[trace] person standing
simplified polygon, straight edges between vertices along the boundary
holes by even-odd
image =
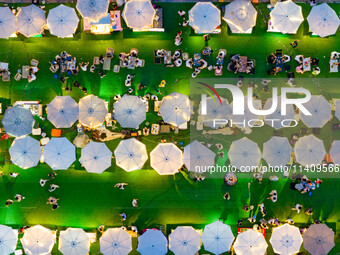
[[[7,207],[8,207],[13,204],[13,200],[9,199],[8,199],[5,204],[6,206]]]
[[[17,173],[13,172],[9,174],[11,176],[9,177],[15,178],[21,173]]]
[[[24,199],[26,198],[22,196],[23,195],[17,194],[14,196],[15,202],[20,202]]]
[[[49,192],[53,192],[54,191],[58,188],[59,188],[59,186],[55,184],[51,184],[49,190]]]

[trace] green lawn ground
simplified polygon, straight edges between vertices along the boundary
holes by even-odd
[[[236,186],[231,188],[225,186],[221,178],[207,178],[203,183],[194,183],[184,172],[171,176],[159,176],[154,170],[150,170],[150,164],[148,160],[143,170],[128,173],[114,165],[100,175],[87,173],[77,162],[67,171],[59,171],[54,183],[62,187],[53,194],[60,199],[60,208],[54,212],[45,202],[50,193],[39,185],[39,180],[46,177],[51,170],[47,164],[40,164],[35,168],[23,170],[10,163],[8,150],[13,139],[0,141],[0,155],[1,169],[6,174],[13,171],[22,173],[16,180],[10,180],[7,174],[0,182],[0,223],[15,226],[41,224],[52,229],[71,227],[82,227],[87,230],[93,230],[101,224],[112,227],[122,226],[119,213],[124,212],[129,216],[124,225],[136,225],[139,229],[163,226],[168,235],[175,225],[191,225],[201,228],[206,224],[222,219],[231,226],[236,236],[236,221],[241,218],[245,219],[250,215],[241,210],[242,206],[249,201],[248,184],[250,182],[251,204],[256,205],[265,201],[269,217],[276,217],[283,221],[290,217],[300,226],[305,227],[312,223],[312,219],[318,218],[338,232],[340,200],[337,194],[340,182],[336,179],[324,179],[322,185],[310,196],[289,189],[290,180],[282,179],[274,183],[266,179],[260,184],[252,179],[240,179]],[[140,82],[147,85],[146,89],[138,92],[139,96],[148,93],[155,94],[161,80],[166,80],[167,86],[161,89],[162,96],[175,91],[189,95],[191,70],[184,66],[169,68],[154,64],[153,50],[163,48],[173,51],[179,49],[190,54],[201,51],[206,46],[202,36],[195,35],[189,27],[183,28],[183,44],[178,47],[174,46],[174,37],[179,29],[177,24],[181,21],[177,14],[178,9],[189,10],[193,4],[160,4],[163,10],[165,33],[134,33],[125,27],[122,32],[101,36],[84,33],[78,30],[74,38],[60,39],[46,33],[43,38],[25,38],[21,36],[7,40],[0,40],[0,61],[9,62],[12,75],[12,82],[0,82],[0,100],[3,104],[3,109],[18,100],[41,100],[41,104],[48,104],[56,95],[66,95],[60,82],[54,79],[49,69],[49,62],[59,53],[64,50],[81,60],[92,62],[93,57],[104,54],[107,47],[114,48],[115,54],[111,68],[118,63],[118,52],[128,52],[132,48],[139,48],[139,57],[146,60],[145,67],[130,71],[123,69],[117,74],[110,71],[102,80],[97,73],[83,72],[66,80],[70,85],[76,80],[87,87],[89,94],[94,94],[110,102],[112,110],[113,96],[127,92],[124,81],[127,74],[136,74],[133,85],[137,86]],[[323,94],[327,99],[340,98],[340,92],[337,80],[324,78],[339,78],[340,74],[330,74],[328,62],[331,50],[339,50],[340,40],[338,35],[323,39],[309,36],[307,20],[302,24],[296,35],[271,34],[266,32],[266,27],[260,14],[252,35],[234,35],[228,31],[226,23],[222,20],[222,34],[213,35],[208,43],[214,51],[213,57],[208,60],[212,65],[219,48],[227,49],[228,55],[238,53],[256,60],[256,70],[254,78],[267,77],[266,57],[275,50],[286,47],[295,54],[302,54],[320,59],[321,74],[316,78],[321,86],[316,86],[315,81],[309,78],[308,73],[295,76],[299,79],[298,84],[308,89],[314,94]],[[13,79],[17,69],[29,63],[32,58],[39,59],[39,70],[37,80],[29,84],[24,80],[18,82]],[[142,137],[141,141],[145,143],[149,153],[163,139],[188,144],[192,138],[189,131],[180,131],[179,135]],[[261,149],[264,142],[273,136],[273,129],[267,126],[253,131],[248,137],[258,143]],[[318,137],[324,140],[327,151],[333,139],[340,139],[340,134],[331,130],[331,123],[327,123]],[[290,210],[297,203],[303,204],[306,208],[312,206],[314,210],[313,218]],[[4,201],[18,193],[26,196],[26,200],[9,208],[4,207]],[[266,201],[267,195],[273,188],[278,191],[278,202],[274,204]],[[154,123],[161,119],[151,109],[147,115],[147,121]],[[219,137],[225,141],[225,153],[230,143],[244,135],[240,134],[235,137]],[[284,130],[284,135],[289,137],[305,125],[300,123],[298,127]],[[118,182],[130,183],[124,191],[114,189],[113,185]],[[74,89],[69,94],[77,101],[84,95],[81,91]],[[213,73],[205,69],[200,73],[199,78],[213,78]],[[288,44],[296,39],[301,40],[298,49],[294,51]],[[239,77],[224,68],[222,77],[235,78]],[[91,254],[99,254],[99,246],[97,242],[91,246]],[[119,141],[113,141],[105,143],[113,152]],[[257,93],[262,100],[270,97],[259,88]],[[337,244],[330,254],[340,252],[339,238],[335,238]],[[139,208],[133,208],[131,202],[134,197],[139,199]],[[222,197],[227,190],[231,193],[231,200],[225,201]],[[309,14],[310,6],[303,5],[304,18]],[[268,10],[261,4],[257,7],[267,16]],[[71,141],[76,136],[74,131],[66,135]],[[42,123],[48,131],[53,127],[46,121]],[[340,5],[330,5],[339,13]],[[276,78],[285,78],[287,74],[281,73]],[[56,244],[52,254],[59,254]],[[81,150],[77,150],[77,157],[79,160]],[[227,157],[218,162],[227,163]],[[267,253],[273,254],[270,245]],[[56,5],[46,5],[48,10]],[[271,237],[268,230],[267,241]],[[135,250],[130,254],[139,254]],[[335,118],[330,122],[337,123]],[[245,221],[244,225],[251,227]],[[294,60],[291,65],[295,68]],[[259,220],[260,213],[256,212]]]

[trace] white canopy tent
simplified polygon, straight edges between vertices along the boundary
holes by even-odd
[[[58,246],[60,253],[61,251],[63,255],[86,255],[89,253],[90,249],[90,240],[88,236],[84,230],[80,228],[69,228],[65,231],[61,231],[59,238],[59,246]]]
[[[112,153],[108,148],[105,143],[93,142],[92,141],[81,150],[81,156],[79,160],[80,163],[85,167],[86,171],[93,173],[97,173],[101,174],[103,172],[108,168],[111,166]]]
[[[84,19],[87,19],[93,22],[97,22],[102,18],[108,14],[109,0],[78,0],[77,3],[76,7],[78,11]]]
[[[47,19],[47,25],[49,29],[51,34],[62,38],[71,36],[75,33],[78,26],[79,20],[79,19],[76,13],[75,9],[71,8],[62,4],[50,10]]]
[[[68,96],[57,96],[48,104],[47,105],[47,117],[50,122],[57,128],[69,128],[78,120],[79,116],[79,107],[75,100],[72,97]]]
[[[189,24],[196,32],[200,34],[207,33],[213,33],[217,27],[221,24],[221,13],[220,11],[215,5],[210,2],[197,2],[189,11]]]
[[[273,27],[282,33],[285,34],[289,33],[290,34],[295,34],[300,26],[304,19],[302,13],[302,9],[301,7],[290,0],[282,2],[277,2],[274,7],[274,9],[270,12],[270,16],[272,23]]]
[[[281,226],[273,229],[272,236],[271,235],[270,242],[271,244],[275,253],[278,254],[284,254],[286,255],[291,254],[295,254],[299,252],[301,245],[303,241],[299,228],[296,227],[288,224],[285,224]]]
[[[146,106],[144,102],[137,96],[127,95],[125,95],[117,101],[114,105],[114,116],[118,123],[124,128],[134,128],[138,129],[139,125],[146,119]]]
[[[100,244],[100,252],[104,254],[105,255],[111,255],[115,254],[124,255],[128,255],[129,253],[132,249],[131,237],[126,231],[121,228],[110,228],[105,231],[105,233],[99,238]]]
[[[332,117],[331,112],[331,105],[323,96],[319,95],[313,95],[310,100],[306,103],[305,102],[304,107],[312,114],[310,115],[305,115],[301,112],[301,119],[307,127],[312,128],[320,128],[324,126],[331,118]]]
[[[295,116],[295,113],[294,108],[292,104],[287,104],[286,107],[286,115],[282,115],[281,104],[281,97],[278,97],[277,107],[275,111],[271,114],[265,116],[266,121],[265,123],[271,126],[275,129],[279,129],[284,127],[281,122],[283,121],[286,126],[291,124],[291,122],[284,121],[285,120],[293,120]],[[263,108],[263,110],[269,110],[272,106],[272,98],[268,98]]]
[[[179,126],[185,123],[190,120],[192,109],[191,103],[188,96],[181,94],[177,92],[174,92],[169,95],[164,97],[163,97],[161,105],[159,109],[160,114],[161,114],[164,121],[164,122],[175,126]]]
[[[242,171],[242,170],[246,170],[247,167],[251,167],[250,168],[258,166],[261,158],[261,152],[257,144],[254,142],[245,137],[244,137],[240,139],[232,142],[228,154],[230,161],[231,165],[235,166],[238,169]]]
[[[54,137],[43,147],[44,155],[44,161],[54,170],[67,170],[73,163],[76,159],[76,150],[74,145],[65,137]]]
[[[309,25],[310,31],[317,35],[321,37],[327,37],[327,36],[335,34],[340,24],[340,20],[337,14],[327,3],[322,3],[324,4],[318,5],[313,7],[310,13],[307,18]]]
[[[0,38],[3,38],[8,39],[12,34],[16,32],[16,17],[9,8],[10,7],[0,7]]]
[[[268,246],[264,237],[261,233],[254,230],[250,229],[246,231],[239,234],[238,235],[234,244],[234,249],[237,255],[264,255]]]
[[[220,221],[216,221],[216,222],[206,225],[202,234],[201,239],[203,243],[204,247],[204,249],[216,255],[221,254],[225,252],[230,251],[230,248],[235,238],[233,234],[229,225],[227,225]]]
[[[310,135],[299,138],[295,145],[294,150],[296,161],[302,165],[306,166],[313,165],[321,164],[321,163],[323,159],[326,154],[326,152],[323,141],[313,135]]]
[[[150,154],[151,167],[155,170],[161,175],[169,175],[177,173],[183,164],[183,157],[182,152],[177,146],[172,143],[159,143],[155,148]]]
[[[23,247],[26,254],[33,255],[49,255],[51,252],[54,245],[54,238],[52,234],[52,231],[40,225],[36,225],[34,226],[29,228],[25,230],[23,238],[21,238],[21,242]]]
[[[333,142],[331,146],[330,153],[332,159],[335,164],[339,164],[340,166],[340,140],[337,140],[333,141]]]
[[[163,255],[167,254],[168,250],[168,241],[164,234],[159,230],[151,229],[147,229],[142,235],[138,237],[138,242],[137,251],[142,255]]]
[[[152,25],[156,12],[152,5],[152,3],[148,0],[132,0],[127,2],[126,2],[122,13],[122,17],[123,17],[128,27],[138,29],[142,29]]]
[[[270,166],[276,167],[280,167],[282,168],[290,162],[291,154],[293,150],[290,144],[289,143],[288,138],[284,137],[273,136],[273,137],[263,144],[263,157]]]
[[[199,251],[201,245],[200,236],[200,235],[193,227],[189,226],[178,226],[169,236],[169,249],[176,255],[192,255],[197,254],[195,253]]]
[[[184,163],[188,170],[190,171],[197,172],[196,167],[201,170],[207,170],[215,164],[215,156],[216,156],[214,152],[196,140],[184,147],[184,152],[183,157]]]
[[[94,129],[100,127],[103,123],[108,112],[107,108],[106,108],[104,100],[99,98],[93,95],[89,95],[84,97],[79,101],[79,122],[83,125],[92,129]]]
[[[40,35],[43,31],[46,24],[46,22],[45,11],[35,5],[31,5],[20,8],[17,15],[17,31],[26,36],[27,37],[31,37],[36,35]]]
[[[305,232],[303,236],[304,248],[305,249],[312,255],[325,255],[329,254],[332,249],[335,245],[334,240],[334,234],[333,230],[328,227],[327,225],[323,224],[312,224]]]
[[[117,147],[114,152],[115,157],[117,166],[121,167],[122,168],[126,171],[128,172],[136,170],[140,170],[144,165],[148,158],[146,147],[143,143],[134,138],[130,138],[130,139],[120,141],[119,145]]]
[[[257,12],[250,1],[242,0],[236,0],[225,6],[225,10],[224,19],[228,24],[229,28],[230,26],[231,31],[236,31],[240,33],[245,33],[251,29],[256,25]]]
[[[17,245],[18,238],[18,234],[14,232],[12,228],[4,225],[0,225],[0,254],[5,255],[9,255],[15,252]]]

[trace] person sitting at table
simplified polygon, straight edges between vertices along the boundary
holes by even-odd
[[[197,77],[197,73],[195,72],[192,73],[192,78],[196,78]]]
[[[334,51],[332,52],[331,53],[331,59],[339,59],[340,57],[340,53],[335,51]]]
[[[182,65],[182,59],[181,58],[177,58],[174,62],[174,64],[177,68],[178,67]]]
[[[247,74],[251,74],[253,71],[253,67],[249,65],[247,65],[246,70],[246,71]]]
[[[194,59],[190,58],[186,61],[186,67],[191,68],[193,68],[193,60]]]
[[[311,58],[311,65],[318,66],[319,62],[319,59],[317,58]]]
[[[176,47],[177,46],[181,45],[183,39],[181,38],[183,37],[177,36],[176,35],[175,42]]]
[[[301,64],[302,63],[303,63],[304,56],[302,55],[297,55],[295,58],[296,61]]]
[[[212,52],[211,47],[210,46],[206,46],[202,52],[203,55],[207,55],[210,56]]]
[[[319,67],[314,67],[316,68],[313,68],[312,74],[315,76],[319,75],[321,71]]]
[[[296,72],[302,74],[304,73],[303,66],[304,65],[300,65],[296,67]]]
[[[90,72],[93,73],[94,73],[96,67],[94,66],[96,65],[92,65],[90,68]]]
[[[215,71],[215,75],[217,75],[215,76],[222,75],[222,66],[216,66],[214,67]]]
[[[35,66],[33,66],[29,68],[29,73],[37,73],[39,70],[39,68]]]
[[[127,57],[125,53],[120,53],[119,55],[119,59],[123,60],[127,58],[125,57]]]
[[[187,13],[183,10],[179,10],[178,13],[179,16],[182,17]]]
[[[181,52],[178,50],[176,50],[173,55],[172,58],[172,59],[176,59],[180,57],[181,56]]]
[[[200,66],[197,68],[201,70],[207,67],[208,64],[207,61],[206,61],[203,59],[202,58],[199,62]]]
[[[291,60],[290,56],[286,55],[283,55],[282,59],[283,63],[286,63],[290,61]]]
[[[75,75],[77,75],[79,72],[79,67],[77,66],[76,68],[72,70],[72,74]]]
[[[104,78],[106,76],[103,72],[103,70],[99,70],[98,74],[100,75],[100,78]]]
[[[138,51],[135,49],[131,49],[130,54],[131,57],[137,57]]]
[[[87,68],[89,64],[89,62],[84,62],[86,63],[82,62],[81,61],[80,66],[83,71],[87,71]]]
[[[129,65],[129,61],[126,59],[124,59],[122,63],[123,67],[127,67]]]
[[[273,64],[276,62],[276,57],[273,52],[271,55],[267,57],[267,61],[268,63]]]
[[[277,70],[275,67],[267,71],[268,75],[276,75],[277,74]]]
[[[61,58],[58,54],[55,58],[55,59],[59,64],[61,60]]]

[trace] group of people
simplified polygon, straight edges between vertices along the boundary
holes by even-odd
[[[307,194],[311,195],[313,190],[314,190],[319,187],[323,180],[317,179],[314,181],[308,179],[306,175],[295,175],[294,173],[292,177],[293,181],[290,185],[290,188],[293,190],[297,190],[301,192],[301,194],[307,193]]]
[[[50,196],[47,200],[47,204],[52,205],[52,210],[56,210],[59,206],[58,202],[59,198],[56,198],[52,196]],[[48,174],[48,178],[46,179],[41,179],[39,183],[43,188],[46,184],[46,183],[54,179],[57,175],[57,173],[55,172],[51,172],[53,173]],[[48,192],[53,192],[60,187],[56,184],[51,184],[50,183]]]
[[[248,63],[242,63],[240,58],[240,54],[234,54],[236,55],[231,55],[229,63],[227,69],[232,72],[236,74],[236,73],[241,72],[241,69],[244,69],[244,72],[248,74],[254,74],[255,70],[255,62],[250,60],[246,62]],[[242,65],[246,65],[245,67]]]

